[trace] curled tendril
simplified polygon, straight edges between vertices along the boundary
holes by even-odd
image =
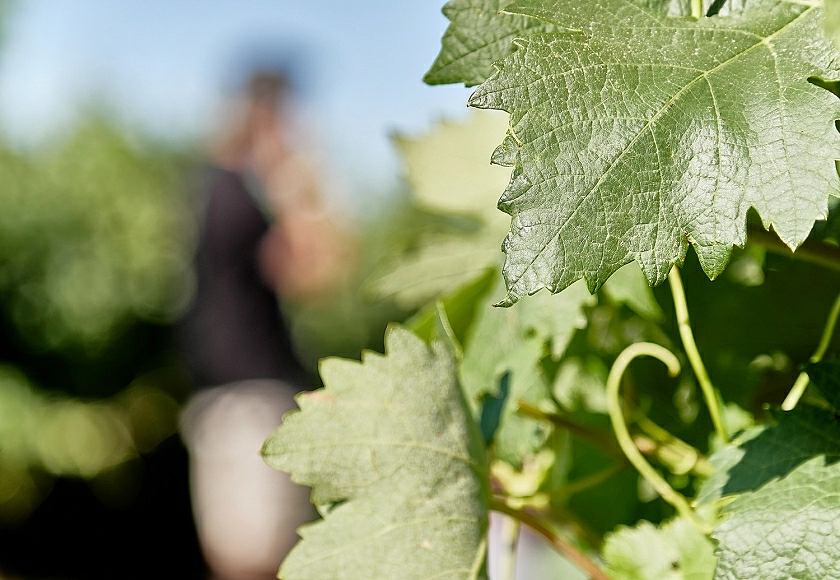
[[[661,497],[675,508],[679,514],[693,523],[702,531],[707,534],[711,533],[711,525],[697,515],[684,496],[673,489],[667,482],[645,459],[635,445],[631,437],[621,408],[620,397],[621,380],[630,362],[640,356],[649,356],[657,359],[665,364],[671,376],[678,375],[681,368],[678,359],[671,351],[657,344],[642,342],[631,345],[619,354],[610,371],[607,381],[607,399],[609,414],[618,443],[629,461],[658,493]]]

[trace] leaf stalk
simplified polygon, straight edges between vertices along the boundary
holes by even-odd
[[[509,516],[523,523],[544,537],[553,546],[556,551],[568,559],[593,580],[610,580],[603,570],[580,550],[570,542],[550,529],[546,523],[534,515],[524,510],[518,510],[510,507],[505,502],[493,498],[490,505],[490,509]]]
[[[668,278],[673,297],[679,332],[687,357],[697,379],[705,400],[716,432],[724,443],[729,443],[729,437],[723,422],[718,394],[710,379],[696,344],[690,322],[685,293],[678,267],[674,265],[669,273]]]
[[[640,438],[633,441],[644,455],[652,455],[661,459],[674,458],[679,464],[691,464],[689,472],[701,477],[709,477],[713,470],[706,457],[695,448],[674,436],[645,417],[635,417],[634,422],[652,439],[646,439],[646,445],[639,445]],[[516,410],[519,414],[551,423],[592,444],[606,455],[624,460],[625,456],[617,445],[614,436],[607,437],[607,432],[580,424],[570,418],[558,413],[549,413],[525,402],[520,401]]]
[[[825,267],[840,272],[840,248],[816,240],[806,240],[794,252],[773,233],[756,226],[749,226],[748,231],[748,242],[757,244],[776,254],[786,256],[801,261]]]
[[[596,429],[579,423],[570,418],[558,413],[549,413],[523,401],[517,401],[517,412],[522,415],[551,423],[588,442],[609,456],[622,457],[620,450],[616,447],[615,442],[607,430]]]
[[[607,468],[584,477],[569,482],[550,494],[551,498],[555,500],[566,498],[599,485],[624,470],[627,466],[626,460],[622,457],[621,461]]]

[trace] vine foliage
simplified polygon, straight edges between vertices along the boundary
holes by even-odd
[[[840,188],[835,162],[840,156],[839,53],[831,35],[840,27],[840,7],[816,1],[750,0],[452,0],[443,8],[450,24],[426,82],[477,86],[468,104],[482,110],[463,122],[442,122],[427,135],[397,137],[416,206],[445,219],[387,262],[367,285],[373,295],[417,310],[409,320],[388,330],[385,355],[366,353],[360,363],[329,358],[321,366],[325,389],[299,396],[301,411],[290,415],[264,446],[265,460],[311,488],[322,519],[301,529],[302,540],[279,570],[284,580],[486,578],[488,511],[505,514],[495,579],[512,580],[519,525],[529,526],[559,552],[546,576],[627,579],[840,579],[840,363],[833,359],[832,335],[839,310],[840,264],[835,255],[840,231],[834,209]]]

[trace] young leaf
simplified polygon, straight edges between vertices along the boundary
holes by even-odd
[[[450,294],[475,280],[490,267],[498,267],[503,257],[499,248],[508,225],[506,216],[495,207],[499,192],[509,180],[509,170],[489,165],[489,158],[496,143],[503,137],[507,123],[506,116],[481,111],[463,123],[441,121],[427,134],[417,137],[396,136],[394,140],[402,155],[406,168],[406,179],[412,190],[413,202],[420,208],[439,215],[471,218],[478,222],[478,231],[430,234],[419,238],[416,249],[396,256],[367,282],[366,289],[378,298],[393,298],[398,305],[408,308],[420,306],[443,295]]]
[[[614,580],[712,580],[716,563],[712,543],[689,521],[682,519],[676,519],[658,528],[646,521],[640,522],[635,528],[619,527],[617,531],[607,536],[604,551],[604,556],[610,576]]]
[[[492,74],[494,62],[513,51],[512,40],[527,30],[551,30],[546,24],[530,18],[506,14],[500,11],[512,0],[451,0],[442,10],[451,23],[444,35],[440,54],[424,78],[425,82],[429,84],[464,83],[467,87],[479,84]]]
[[[439,307],[442,307],[451,326],[458,340],[463,343],[465,335],[473,320],[475,312],[481,300],[486,294],[493,283],[500,275],[496,268],[490,268],[477,280],[438,300],[425,306],[404,323],[415,334],[430,343],[436,330],[439,316]]]
[[[733,245],[745,244],[747,210],[755,207],[767,228],[771,226],[792,249],[805,239],[815,220],[826,217],[828,196],[840,193],[834,159],[840,157],[840,137],[833,123],[840,115],[840,103],[832,94],[808,82],[810,76],[837,76],[837,51],[823,29],[820,3],[755,0],[736,16],[675,20],[625,0],[521,0],[506,7],[505,12],[540,19],[572,32],[528,34],[516,41],[518,50],[497,64],[498,71],[474,92],[470,105],[511,112],[511,131],[493,156],[496,163],[514,167],[513,177],[498,206],[514,218],[505,243],[508,305],[544,287],[556,293],[583,276],[593,290],[630,259],[637,259],[650,283],[662,282],[673,264],[683,259],[689,243],[694,245],[706,273],[713,278],[724,269]]]
[[[502,236],[507,226],[508,218],[496,208],[499,193],[509,182],[510,170],[490,164],[490,157],[497,143],[504,137],[508,124],[507,115],[498,112],[475,111],[465,122],[440,121],[429,132],[419,137],[396,136],[394,140],[403,160],[406,170],[406,179],[411,189],[413,202],[417,207],[436,214],[474,218],[486,225],[497,226],[502,221]]]
[[[495,439],[497,456],[518,468],[524,456],[534,452],[543,444],[548,433],[547,425],[516,414],[517,404],[521,400],[533,405],[550,404],[549,388],[538,364],[545,355],[545,344],[550,343],[552,356],[559,358],[564,352],[575,331],[587,323],[581,309],[595,300],[581,283],[557,295],[545,293],[531,297],[510,309],[492,308],[490,299],[498,296],[504,291],[501,278],[477,309],[474,322],[466,338],[464,360],[458,372],[469,402],[475,410],[485,395],[499,395],[499,380],[509,372],[510,391],[503,409],[498,430]]]
[[[640,316],[650,321],[661,322],[664,318],[664,314],[638,265],[634,262],[624,266],[614,273],[605,284],[602,289],[605,295],[613,302],[617,304],[624,304]]]
[[[472,234],[432,234],[419,238],[417,249],[397,256],[384,265],[365,285],[365,290],[377,299],[390,299],[403,308],[409,308],[421,306],[441,296],[453,293],[477,280],[489,268],[498,269],[501,253],[498,248],[498,240],[502,238],[498,233],[483,230]]]
[[[528,331],[532,331],[545,340],[550,340],[552,358],[556,360],[561,357],[576,331],[586,326],[586,318],[583,312],[583,307],[596,305],[596,300],[587,290],[583,283],[573,285],[557,296],[544,292],[539,293],[522,302],[519,315],[521,326]]]
[[[538,365],[544,354],[544,340],[537,337],[526,337],[518,319],[518,310],[492,308],[486,298],[480,305],[465,344],[464,359],[459,369],[459,377],[466,396],[477,417],[480,412],[480,405],[486,395],[499,396],[502,377],[507,376],[509,390],[500,414],[498,428],[495,432],[496,454],[516,467],[520,467],[522,458],[534,452],[544,443],[548,430],[548,426],[516,414],[517,403],[522,400],[538,405],[548,400],[548,387]]]
[[[338,359],[326,359],[320,369],[326,388],[297,397],[302,411],[288,415],[280,428],[267,440],[263,453],[270,466],[289,472],[296,482],[312,487],[313,503],[333,507],[323,510],[324,520],[300,528],[301,540],[282,565],[279,576],[286,580],[321,580],[325,578],[387,578],[397,580],[443,579],[458,580],[483,578],[488,496],[486,454],[477,427],[465,405],[455,374],[454,363],[443,345],[435,342],[431,348],[404,328],[394,326],[386,334],[386,355],[365,352],[362,363]]]
[[[725,448],[712,458],[717,472],[705,483],[698,499],[701,503],[732,496],[736,499],[723,509],[725,519],[716,528],[712,536],[718,542],[716,579],[809,580],[840,577],[840,531],[837,524],[840,519],[840,437],[840,424],[834,414],[820,409],[807,407],[780,414],[777,425],[748,431],[738,442]]]

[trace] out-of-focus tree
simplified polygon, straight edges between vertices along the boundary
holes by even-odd
[[[31,151],[20,151],[0,142],[0,341],[5,345],[0,362],[0,520],[21,520],[40,502],[54,477],[92,478],[150,450],[176,431],[178,372],[167,343],[168,329],[189,301],[194,223],[188,195],[189,153],[128,132],[102,116],[89,115],[57,139]]]
[[[178,156],[139,138],[132,141],[104,118],[88,118],[57,143],[24,155],[0,144],[0,172],[3,188],[0,216],[0,306],[16,330],[32,348],[93,355],[134,320],[165,322],[175,319],[189,297],[191,245],[194,230],[184,193],[183,165],[178,163]]]

